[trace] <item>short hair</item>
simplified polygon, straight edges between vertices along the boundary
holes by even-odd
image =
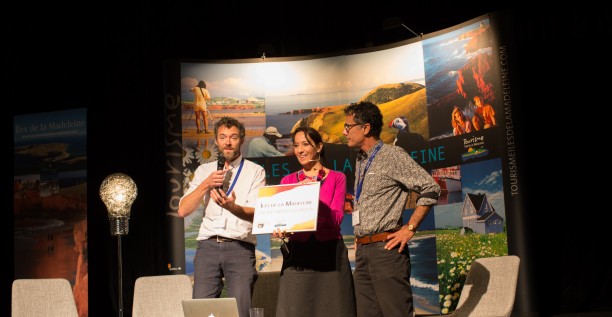
[[[373,103],[369,101],[361,101],[361,102],[349,104],[349,105],[345,107],[344,112],[347,115],[353,115],[356,123],[361,124],[370,124],[370,131],[368,136],[373,136],[379,139],[382,129],[383,123],[382,118],[382,114],[378,106]]]
[[[235,127],[239,128],[239,135],[240,139],[244,140],[246,134],[244,124],[238,120],[232,117],[224,116],[226,117],[222,117],[219,121],[215,123],[214,129],[215,139],[217,136],[219,127],[224,126],[228,128]]]
[[[206,88],[206,83],[202,80],[200,80],[198,84],[198,87],[201,88]]]
[[[315,129],[311,127],[302,125],[297,128],[293,131],[291,136],[292,142],[295,142],[295,137],[298,132],[303,132],[307,138],[307,139],[308,143],[314,147],[319,144],[323,144],[323,142],[321,134]],[[319,152],[321,162],[325,162],[325,146],[323,146],[321,150],[321,152]],[[309,137],[315,144],[310,143],[310,140],[308,140]]]

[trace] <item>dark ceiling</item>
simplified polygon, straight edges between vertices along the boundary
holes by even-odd
[[[414,33],[425,34],[451,27],[490,12],[501,11],[500,6],[491,4],[487,1],[473,2],[474,6],[420,4],[404,1],[365,5],[319,2],[294,3],[279,0],[266,2],[245,2],[225,1],[212,4],[194,1],[168,5],[139,3],[138,7],[107,5],[84,9],[66,4],[53,3],[49,9],[27,10],[11,12],[12,18],[20,23],[3,20],[8,55],[4,68],[9,95],[16,100],[31,100],[31,87],[35,86],[50,101],[13,109],[14,113],[43,111],[52,108],[58,109],[100,104],[116,104],[116,99],[127,99],[130,104],[142,98],[143,87],[159,87],[163,76],[159,72],[165,59],[237,59],[265,57],[286,57],[341,53],[347,51],[395,43],[417,37]],[[102,89],[92,95],[90,87],[98,87]],[[117,91],[115,96],[109,96],[108,91]]]
[[[173,51],[184,57],[225,58],[250,58],[259,57],[263,51],[269,57],[279,57],[309,55],[338,52],[345,50],[363,48],[393,43],[412,38],[417,34],[434,32],[466,21],[484,14],[498,10],[499,6],[488,4],[474,8],[454,7],[425,6],[407,1],[387,3],[379,5],[359,5],[331,8],[331,1],[324,4],[309,3],[295,4],[285,1],[273,1],[264,3],[258,2],[237,5],[230,3],[218,4],[211,8],[204,7],[184,12],[165,12],[164,16],[159,16],[160,21],[153,21],[158,35],[165,45],[165,51],[169,53]]]
[[[23,23],[9,23],[5,21],[11,52],[18,56],[33,54],[36,58],[51,55],[56,57],[69,56],[92,56],[109,57],[113,55],[140,55],[144,57],[221,59],[259,57],[263,51],[270,57],[283,57],[322,54],[394,43],[415,37],[415,33],[426,34],[456,25],[489,12],[499,11],[501,7],[488,1],[471,1],[472,7],[437,3],[428,5],[407,1],[362,5],[327,1],[297,3],[279,0],[264,2],[244,2],[226,1],[209,4],[195,1],[187,3],[166,5],[152,5],[142,3],[140,7],[110,6],[81,10],[77,7],[52,8],[53,14],[44,10],[16,12],[14,18]]]
[[[238,3],[226,2],[213,5],[195,6],[188,10],[180,9],[152,13],[142,19],[149,25],[153,42],[160,45],[162,54],[186,58],[256,58],[265,52],[267,57],[279,57],[313,55],[382,45],[401,41],[415,37],[414,33],[425,34],[458,24],[487,13],[499,10],[499,5],[485,4],[470,8],[457,6],[443,7],[432,5],[425,6],[407,1],[365,5],[343,5],[330,2],[306,2],[301,4],[284,1]]]

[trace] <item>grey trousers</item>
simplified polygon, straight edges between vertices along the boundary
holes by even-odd
[[[368,317],[413,316],[414,311],[412,291],[410,285],[410,259],[407,247],[399,254],[396,249],[390,250],[384,250],[385,242],[376,242],[370,244],[358,245],[356,251],[356,266],[353,274],[354,279],[358,317]]]
[[[194,281],[193,298],[215,298],[220,296],[224,287],[224,279],[227,287],[227,297],[235,297],[237,301],[240,315],[240,317],[249,317],[249,309],[251,306],[251,302],[254,284],[257,278],[257,273],[255,267],[255,246],[249,243],[236,241],[226,242],[217,242],[215,239],[198,241],[198,245],[194,259]]]

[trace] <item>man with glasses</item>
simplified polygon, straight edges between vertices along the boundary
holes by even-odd
[[[258,189],[265,184],[265,170],[259,165],[243,158],[240,149],[245,140],[245,128],[242,123],[232,117],[223,117],[214,126],[215,138],[219,153],[225,158],[224,162],[211,162],[200,165],[196,170],[187,190],[179,202],[178,214],[182,217],[188,216],[201,206],[205,208],[197,239],[197,248],[194,260],[194,281],[193,298],[212,298],[219,297],[224,287],[223,277],[227,284],[228,296],[237,298],[240,317],[248,317],[254,284],[257,277],[255,266],[255,250],[256,238],[252,233],[252,224]]]
[[[360,149],[356,164],[354,190],[355,194],[352,217],[356,242],[356,266],[354,272],[354,278],[358,316],[412,316],[414,311],[413,300],[410,284],[410,260],[407,244],[433,205],[437,204],[440,188],[431,175],[420,166],[402,148],[389,144],[384,144],[380,139],[383,123],[381,110],[368,100],[357,103],[348,105],[344,110],[345,115],[344,134],[350,148]],[[410,191],[418,193],[417,205],[408,222],[404,224],[402,216]]]

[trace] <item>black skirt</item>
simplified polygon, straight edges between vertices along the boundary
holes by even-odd
[[[313,234],[307,242],[289,241],[287,245],[290,254],[284,256],[281,272],[276,317],[290,317],[345,316],[349,317],[356,316],[355,298],[352,272],[348,258],[348,251],[342,239],[319,242]]]

